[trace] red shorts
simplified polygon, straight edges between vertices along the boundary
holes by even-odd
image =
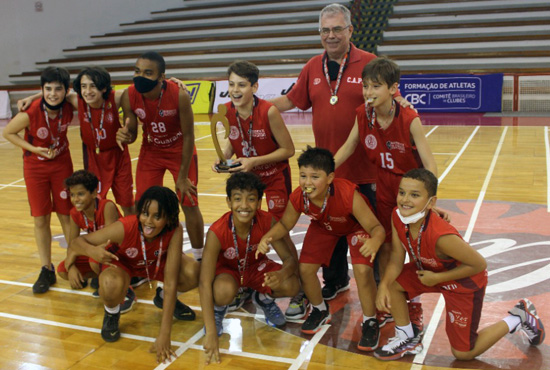
[[[67,150],[58,157],[49,161],[38,162],[24,161],[24,176],[31,212],[31,216],[36,217],[48,215],[54,212],[65,215],[69,215],[72,207],[69,195],[64,183],[65,179],[72,175],[73,171],[73,167],[70,152]]]
[[[225,273],[231,275],[240,287],[247,287],[264,294],[272,294],[272,289],[266,286],[262,286],[264,279],[264,274],[273,271],[279,271],[283,266],[269,259],[267,259],[257,263],[248,266],[244,273],[243,285],[240,285],[240,276],[239,271],[223,266],[216,268],[216,276]]]
[[[143,193],[150,187],[155,185],[162,186],[165,173],[167,169],[172,175],[175,183],[179,173],[181,162],[181,150],[170,149],[162,150],[152,150],[142,146],[140,151],[136,173],[136,188],[137,192],[135,198],[137,203]],[[188,177],[192,184],[196,186],[198,182],[198,167],[196,150],[195,150],[189,167]],[[183,206],[194,206],[198,206],[198,200],[196,195],[193,196],[194,205],[190,201],[184,194]],[[181,202],[181,196],[178,191],[178,196]]]
[[[460,293],[444,289],[439,286],[429,287],[422,284],[418,278],[416,273],[417,269],[415,263],[409,263],[404,265],[403,269],[396,281],[406,290],[409,299],[424,293],[441,293],[445,299],[446,313],[446,333],[452,347],[456,350],[464,352],[468,352],[474,348],[478,336],[477,332],[479,325],[485,292],[485,288]]]
[[[91,261],[94,261],[90,258],[85,256],[78,256],[75,261],[74,264],[82,275],[84,276],[89,273],[95,273],[92,269],[90,265]],[[65,261],[63,260],[58,264],[57,268],[57,272],[60,273],[68,273],[68,271],[65,266]]]
[[[120,261],[113,260],[110,264],[114,265],[123,270],[131,277],[147,277],[147,273],[145,269],[141,266],[137,268],[133,266],[129,266],[120,262]],[[159,264],[158,272],[155,276],[156,262],[149,266],[149,276],[152,282],[153,280],[160,281],[164,281],[164,276],[165,260]],[[103,264],[101,266],[101,272],[112,266]]]
[[[341,235],[336,235],[330,232],[316,223],[312,222],[309,226],[304,239],[302,248],[299,259],[300,263],[320,264],[324,266],[328,267],[334,250]],[[361,264],[370,266],[372,269],[373,265],[368,258],[364,257],[359,251],[361,244],[357,237],[358,236],[368,237],[368,234],[363,229],[359,229],[347,235],[346,236],[350,252],[352,264]]]
[[[265,195],[268,211],[276,220],[280,220],[284,213],[291,191],[291,184],[290,169],[286,167],[286,169],[272,176],[260,179],[266,184]]]
[[[130,207],[134,205],[133,183],[131,162],[128,147],[126,147],[122,152],[118,146],[108,150],[102,151],[98,154],[91,148],[86,148],[87,158],[87,170],[95,174],[100,181],[99,186],[99,195],[106,200],[109,189],[112,189],[116,203],[124,207]]]
[[[393,210],[397,204],[396,200],[397,198],[399,186],[402,176],[388,171],[383,171],[378,171],[378,176],[376,184],[376,215],[379,221],[386,231],[386,235],[385,242],[390,243],[392,239],[391,215]]]

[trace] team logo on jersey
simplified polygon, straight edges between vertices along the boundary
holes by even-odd
[[[267,264],[264,262],[263,262],[258,266],[257,270],[260,271],[264,270]]]
[[[321,79],[319,78],[315,78],[313,82],[313,85],[317,85],[321,83]]]
[[[351,239],[351,245],[354,246],[357,244],[358,239],[356,235],[353,235]]]
[[[60,197],[63,199],[67,199],[68,198],[68,194],[66,190],[62,190],[60,193]]]
[[[238,128],[234,126],[231,126],[230,128],[229,139],[234,140],[238,139],[238,138],[240,134]]]
[[[129,248],[125,250],[125,252],[128,257],[133,259],[133,258],[137,257],[138,253],[139,253],[137,248]]]
[[[49,131],[48,129],[44,127],[40,127],[37,131],[37,135],[40,139],[44,139],[48,137],[49,133]]]
[[[274,201],[273,200],[269,200],[268,204],[268,208],[271,209],[273,209],[275,205]]]
[[[143,119],[141,120],[145,119],[146,115],[146,112],[141,108],[137,108],[134,112],[138,118]]]
[[[112,112],[108,112],[106,115],[106,122],[111,123],[114,121],[113,115]]]
[[[455,310],[450,310],[448,313],[450,321],[450,323],[458,326],[462,328],[464,328],[468,325],[468,321],[469,321],[468,317],[463,315],[462,312]]]
[[[229,247],[224,253],[224,257],[229,260],[235,259],[236,257],[236,252],[234,247]]]
[[[177,114],[177,110],[175,109],[171,109],[173,110],[161,110],[159,111],[159,115],[162,117],[168,117],[175,116]]]
[[[395,142],[389,141],[385,143],[388,150],[397,150],[401,153],[404,153],[405,151],[405,146],[404,144],[400,142]]]
[[[365,144],[367,148],[373,150],[375,149],[377,145],[377,141],[375,136],[371,134],[370,134],[366,136],[365,140]]]

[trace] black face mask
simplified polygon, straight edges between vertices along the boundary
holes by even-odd
[[[50,105],[49,102],[48,104],[44,98],[42,98],[42,102],[48,109],[56,111],[57,110],[61,109],[63,105],[66,101],[66,98],[64,98],[62,102],[60,104],[53,106],[55,105]]]
[[[157,85],[158,84],[158,80],[153,80],[140,76],[138,76],[133,78],[134,85],[136,89],[139,93],[145,93],[149,92],[154,89]]]
[[[338,73],[340,68],[340,64],[339,64],[335,61],[330,60],[330,61],[327,62],[329,77],[331,81],[333,81],[337,79]]]

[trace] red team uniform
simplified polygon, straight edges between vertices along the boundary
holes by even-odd
[[[396,199],[401,179],[404,173],[412,169],[423,167],[415,146],[411,144],[410,126],[413,120],[418,117],[417,112],[409,107],[405,108],[396,103],[394,120],[386,129],[382,129],[377,122],[372,123],[371,118],[373,113],[371,107],[368,118],[365,108],[366,104],[362,104],[356,109],[359,133],[359,140],[365,149],[369,162],[375,164],[378,168],[376,200],[377,201],[376,210],[377,217],[386,231],[386,242],[391,242],[391,214],[396,205]]]
[[[153,100],[146,99],[136,90],[134,85],[129,87],[128,91],[131,109],[143,124],[143,136],[136,173],[136,203],[145,190],[154,185],[162,185],[165,171],[170,171],[176,182],[179,172],[182,158],[183,136],[181,130],[179,111],[179,86],[169,80],[163,82],[162,92],[159,99]],[[197,157],[196,147],[194,147],[193,157],[190,164],[188,176],[193,185],[197,185],[198,178]],[[183,199],[183,206],[193,206],[186,195]],[[198,205],[197,197],[193,194],[194,206]],[[182,195],[178,193],[180,200]]]
[[[323,69],[323,59],[326,53],[311,58],[302,70],[296,83],[287,96],[298,109],[306,110],[312,108],[313,112],[312,125],[316,146],[330,150],[334,155],[347,139],[355,123],[355,108],[364,102],[362,91],[362,70],[367,63],[376,58],[376,55],[357,49],[352,43],[347,64],[344,70],[337,95],[340,99],[334,106],[329,103],[331,96]],[[365,184],[374,183],[376,179],[376,166],[364,160],[364,152],[359,146],[352,155],[340,166],[336,169],[335,174],[337,178],[344,178],[356,184]],[[337,81],[331,81],[332,90],[336,88]]]
[[[94,213],[94,220],[88,220],[84,213],[85,212],[80,212],[74,207],[71,209],[70,214],[71,218],[80,229],[86,231],[88,234],[104,228],[105,222],[104,212],[106,204],[113,202],[107,199],[102,199],[96,198],[96,209]],[[90,266],[90,263],[94,260],[86,256],[78,256],[74,263],[82,275],[93,271]],[[65,267],[65,261],[61,261],[57,268],[58,272],[68,272]],[[119,219],[121,215],[117,208]]]
[[[63,181],[73,173],[73,167],[67,137],[68,128],[73,118],[73,107],[67,101],[60,110],[57,118],[46,118],[47,113],[41,100],[35,100],[26,111],[29,117],[30,124],[25,130],[24,140],[37,147],[50,148],[57,150],[58,154],[55,158],[50,160],[23,149],[24,176],[32,217],[46,216],[52,212],[68,215],[72,206]]]
[[[441,293],[445,300],[447,314],[446,319],[446,332],[452,347],[459,351],[467,352],[473,349],[477,338],[477,334],[487,281],[487,270],[467,278],[445,282],[432,287],[428,287],[421,283],[416,274],[418,268],[415,262],[415,258],[409,249],[408,235],[407,227],[400,220],[395,210],[392,214],[393,223],[401,243],[407,252],[411,261],[403,266],[403,270],[396,280],[407,293],[409,300],[424,293]],[[417,240],[410,240],[413,253],[417,256],[418,239],[420,239],[420,258],[422,269],[435,272],[441,272],[453,269],[461,264],[453,259],[444,260],[439,258],[436,253],[435,247],[438,239],[445,235],[455,235],[462,237],[455,228],[440,218],[435,212],[430,211],[423,224]]]
[[[238,255],[242,262],[244,267],[243,278],[243,285],[240,284],[240,276],[232,229],[232,212],[227,212],[219,219],[211,225],[210,229],[217,237],[221,245],[221,248],[216,267],[216,275],[224,273],[230,274],[240,286],[248,287],[261,293],[270,293],[273,291],[267,286],[262,286],[264,279],[264,274],[268,272],[281,270],[282,266],[271,260],[261,252],[256,260],[255,255],[257,247],[263,236],[271,229],[273,216],[269,213],[261,210],[258,210],[254,219],[250,237],[248,256],[247,255],[247,240],[243,240],[237,234]],[[243,262],[246,257],[246,263]]]
[[[130,277],[139,276],[139,277],[148,276],[153,280],[164,281],[164,270],[170,241],[178,228],[170,231],[166,231],[157,236],[151,243],[141,237],[141,232],[139,228],[139,215],[131,215],[119,219],[124,228],[124,241],[119,245],[114,245],[108,249],[120,259],[118,261],[114,260],[110,262],[128,273]],[[142,241],[145,248],[146,263],[142,249]],[[108,265],[103,265],[103,270],[109,267]],[[145,266],[147,264],[148,273],[147,274]]]
[[[111,187],[117,203],[124,207],[133,207],[133,184],[131,162],[127,144],[123,145],[125,151],[121,151],[116,141],[116,134],[120,126],[118,109],[115,102],[115,92],[111,91],[109,98],[105,100],[103,108],[91,108],[82,98],[78,97],[78,116],[81,123],[81,137],[86,147],[85,158],[85,166],[88,171],[93,173],[99,178],[99,196],[104,199]]]
[[[337,241],[341,236],[346,236],[349,246],[352,264],[365,264],[371,267],[373,266],[369,258],[364,257],[359,251],[362,244],[358,238],[360,236],[365,238],[370,236],[357,221],[353,215],[353,200],[355,191],[358,191],[357,186],[349,181],[344,179],[335,178],[329,188],[329,194],[325,210],[321,213],[321,208],[316,206],[313,202],[309,202],[309,210],[305,209],[304,195],[301,188],[296,188],[290,196],[290,200],[295,210],[312,218],[304,239],[299,261],[301,263],[320,264],[324,266],[328,266]],[[359,193],[368,205],[370,205],[366,197]]]
[[[229,139],[237,158],[267,155],[279,148],[271,131],[268,113],[273,104],[265,100],[254,97],[253,114],[245,120],[240,119],[241,125],[241,130],[236,117],[237,113],[235,108],[231,102],[226,103],[227,109],[226,116],[230,125]],[[291,182],[290,167],[287,159],[280,162],[266,164],[254,167],[252,171],[260,177],[263,183],[267,186],[265,193],[269,212],[278,220],[283,216],[291,189]],[[252,122],[252,145],[253,149],[248,148],[250,140],[249,135],[249,130]]]

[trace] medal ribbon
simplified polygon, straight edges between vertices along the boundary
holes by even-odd
[[[49,118],[47,110],[45,104],[42,104],[43,109],[46,123],[47,126],[51,136],[52,142],[50,146],[50,149],[54,149],[58,146],[62,120],[63,110],[63,106],[59,111],[58,119],[57,132],[57,137],[54,137],[53,133],[50,126]]]
[[[257,98],[258,97],[254,96],[253,106],[252,111],[250,117],[250,123],[248,131],[248,141],[246,141],[242,127],[241,122],[239,115],[239,111],[235,110],[236,114],[236,118],[238,125],[239,131],[243,141],[243,144],[248,142],[248,147],[246,151],[244,151],[244,153],[247,158],[251,156],[250,155],[252,151],[253,146],[252,145],[252,140],[253,120],[253,116],[254,110],[257,104]],[[243,147],[244,149],[244,144]]]
[[[331,82],[329,74],[328,65],[328,54],[325,50],[322,61],[323,69],[328,86],[330,90],[331,96],[337,96],[344,70],[346,67],[351,48],[346,53],[342,62],[338,73],[336,85],[334,90],[332,89]]]
[[[309,210],[310,201],[305,191],[303,191],[304,211],[305,215],[309,213],[310,209]],[[330,190],[330,185],[325,195],[325,197],[320,212],[317,217],[322,215],[325,210],[328,203],[328,199]]]
[[[90,107],[88,104],[86,104],[87,108],[87,114],[92,132],[92,136],[95,138],[96,146],[96,152],[99,152],[100,144],[101,139],[100,134],[103,130],[104,119],[105,107],[105,101],[104,99],[102,106],[102,110],[99,127],[99,133],[98,131],[96,136],[94,133],[95,129],[94,129]]]
[[[145,239],[142,231],[140,230],[141,247],[143,256],[143,260],[144,260],[147,277],[150,289],[152,289],[150,274],[149,275],[148,267],[146,251],[145,243]],[[162,234],[160,237],[160,241],[156,263],[155,272],[153,276],[153,280],[156,276],[160,268],[160,262],[162,254],[163,248],[163,243]]]
[[[254,218],[252,221],[248,235],[246,241],[246,245],[244,261],[242,264],[239,255],[239,250],[238,246],[236,230],[233,221],[233,217],[231,214],[230,219],[232,230],[233,240],[237,258],[238,269],[240,277],[240,282],[243,286],[244,278],[244,273],[246,269],[247,265],[247,261],[249,252],[251,252],[250,240],[253,226],[254,224]]]
[[[424,270],[422,265],[421,258],[421,241],[422,233],[426,230],[429,219],[430,213],[424,220],[419,230],[417,241],[417,250],[415,254],[415,252],[410,239],[409,226],[405,224],[406,237],[410,254],[412,255],[416,265],[419,270]]]

